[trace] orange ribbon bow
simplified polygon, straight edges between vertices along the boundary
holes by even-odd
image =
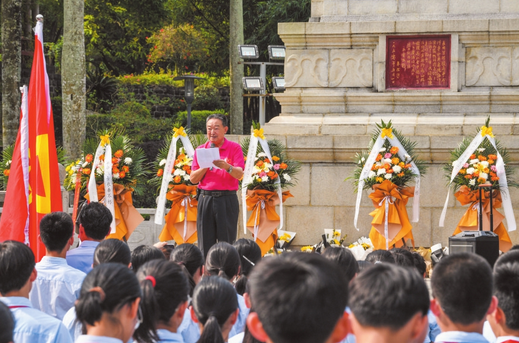
[[[161,241],[175,240],[176,244],[190,243],[192,244],[197,241],[197,231],[196,227],[197,213],[197,209],[198,201],[192,197],[197,194],[196,193],[197,186],[175,185],[170,189],[166,195],[166,198],[172,202],[171,209],[165,217],[165,224],[159,237],[160,242]],[[186,235],[184,238],[184,229],[186,229]],[[187,210],[187,219],[186,216],[186,208]]]

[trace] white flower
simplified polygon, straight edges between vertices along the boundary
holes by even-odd
[[[113,178],[115,179],[119,179],[120,178],[119,173],[115,173],[114,175],[113,173]]]
[[[389,173],[385,175],[386,180],[387,179],[391,179],[392,175],[393,174]]]
[[[475,169],[471,167],[472,168],[468,168],[466,171],[467,174],[470,175],[474,173]]]
[[[483,173],[483,172],[479,174],[479,178],[482,178],[486,180],[488,179],[488,175],[487,173]]]
[[[179,175],[181,176],[185,176],[186,175],[186,171],[182,170],[181,169]]]
[[[184,174],[184,179],[185,181],[189,181],[190,180],[190,176],[186,174],[185,176]]]
[[[9,160],[6,164],[6,165],[10,165],[12,162],[12,160]]]
[[[485,151],[485,148],[478,148],[477,150],[478,152],[482,152]]]
[[[261,178],[262,182],[268,182],[269,180],[268,176],[265,176]]]
[[[159,164],[159,166],[161,166],[165,165],[167,161],[165,160],[167,159],[162,159]],[[125,161],[126,163],[126,158]]]
[[[254,166],[253,169],[254,173],[256,173],[256,174],[262,171],[264,169],[257,167],[259,166]]]
[[[401,167],[397,165],[394,165],[393,168],[392,168],[395,173],[400,173],[401,171]]]
[[[179,169],[175,169],[173,174],[174,176],[181,175],[181,170]]]
[[[481,161],[480,164],[484,166],[486,168],[488,168],[489,164],[488,161]]]
[[[361,160],[361,162],[364,162],[365,161],[365,157],[362,157]]]
[[[286,174],[284,174],[282,175],[284,179],[288,182],[292,181],[291,180],[291,179],[290,175]]]
[[[479,159],[475,158],[477,159],[473,159],[468,162],[471,164],[477,164],[479,161]]]
[[[267,154],[263,152],[262,152],[258,154],[257,157],[267,157]]]
[[[370,171],[368,175],[368,178],[374,178],[376,175],[377,174],[373,171]]]
[[[456,166],[458,161],[453,161],[452,164],[453,168],[454,167]]]
[[[406,159],[410,159],[412,157],[410,155],[406,154],[404,156]]]
[[[382,169],[378,169],[377,174],[377,175],[381,175],[386,173],[386,169],[384,168],[380,168]]]
[[[380,149],[379,152],[383,152],[386,151],[386,147],[385,149],[384,147]]]
[[[132,164],[133,160],[129,157],[127,157],[124,159],[124,163],[128,165]]]
[[[393,161],[389,158],[387,159],[383,159],[383,163],[387,164],[391,164],[392,162]]]
[[[272,168],[273,165],[270,163],[264,163],[265,169],[264,167],[264,171],[266,168],[267,170]]]
[[[87,165],[88,167],[88,162],[84,162],[82,165],[82,166],[84,169]]]
[[[469,181],[469,185],[474,186],[476,181],[476,179],[472,179]]]

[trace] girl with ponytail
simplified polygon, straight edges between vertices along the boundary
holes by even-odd
[[[202,254],[199,248],[192,244],[185,243],[179,245],[172,251],[170,256],[170,260],[180,265],[182,269],[188,278],[190,287],[189,295],[192,297],[194,289],[197,283],[201,280],[203,273],[203,268],[204,262]]]
[[[191,310],[191,316],[194,322],[198,322],[201,332],[200,338],[196,343],[223,343],[227,342],[231,329],[238,317],[238,304],[235,290],[229,282],[220,277],[212,276],[205,276],[202,280],[196,287],[194,292]]]
[[[187,306],[189,287],[187,278],[181,268],[175,263],[171,261],[159,260],[153,260],[146,263],[140,267],[137,273],[137,277],[141,285],[143,296],[142,295],[141,307],[143,315],[143,321],[140,326],[136,330],[134,336],[135,340],[140,343],[169,342],[183,343],[184,341],[181,335],[176,332],[183,319]]]
[[[142,320],[139,308],[139,304],[141,297],[141,290],[136,277],[127,267],[119,263],[105,263],[94,268],[86,277],[83,282],[79,297],[75,305],[77,318],[83,325],[83,334],[75,342],[82,343],[128,342],[132,335]]]
[[[241,268],[239,277],[235,283],[235,288],[238,294],[243,295],[245,292],[247,284],[248,276],[252,270],[256,263],[258,263],[261,259],[261,249],[257,243],[249,239],[242,238],[238,240],[233,244],[236,249],[239,255],[241,262]]]

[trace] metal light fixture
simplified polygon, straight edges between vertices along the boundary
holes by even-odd
[[[272,80],[274,88],[277,91],[284,91],[285,89],[285,81],[284,77],[272,77]]]
[[[259,58],[259,53],[257,45],[238,45],[239,52],[240,54],[240,58],[245,59],[255,59]]]
[[[182,76],[178,76],[173,79],[176,80],[184,80],[185,101],[187,105],[187,129],[190,130],[191,128],[191,105],[194,100],[194,80],[197,79],[203,79],[200,77],[198,77],[194,75],[186,75]]]
[[[285,53],[286,51],[285,46],[281,45],[269,45],[268,47],[269,59],[274,60],[284,60],[285,58]]]
[[[262,91],[266,88],[261,77],[243,77],[242,80],[243,84],[243,88],[248,91]]]

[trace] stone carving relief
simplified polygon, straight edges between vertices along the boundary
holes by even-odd
[[[373,82],[372,57],[372,49],[343,49],[339,50],[331,50],[331,64],[329,74],[329,87],[371,87]]]
[[[466,86],[510,86],[519,84],[519,48],[505,47],[483,47],[479,48],[467,48],[466,53]]]
[[[293,50],[295,51],[290,51],[285,64],[285,77],[286,87],[328,87],[328,68],[329,56],[327,51],[319,50]]]
[[[285,66],[285,73],[286,87],[371,87],[373,82],[373,50],[369,49],[338,49],[329,51],[324,50],[297,50],[289,51]]]

